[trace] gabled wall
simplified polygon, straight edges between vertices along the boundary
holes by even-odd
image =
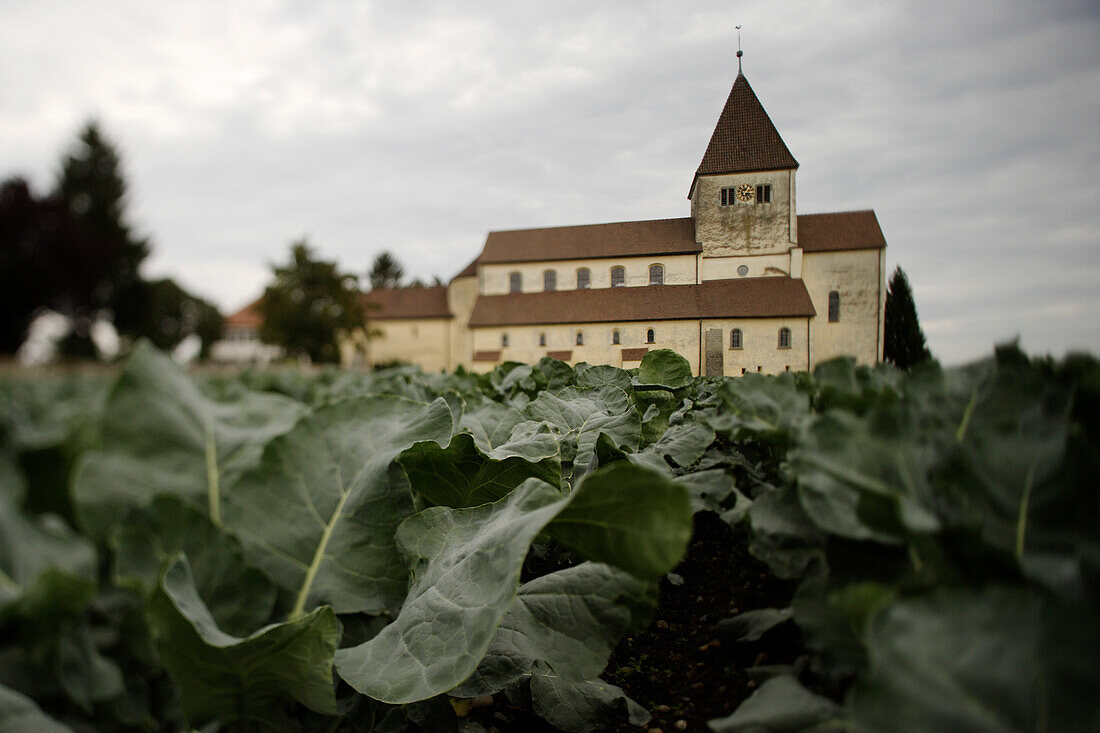
[[[884,310],[884,269],[885,250],[878,249],[804,253],[803,258],[803,279],[817,313],[811,322],[810,352],[812,365],[842,355],[854,356],[859,364],[873,364],[881,360]],[[840,294],[839,322],[831,323],[828,319],[828,293],[834,290]]]

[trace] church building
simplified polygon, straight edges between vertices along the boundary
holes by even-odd
[[[739,72],[688,190],[690,217],[490,232],[480,255],[446,286],[365,293],[373,339],[360,333],[344,342],[345,364],[413,363],[431,371],[458,367],[485,372],[506,361],[536,362],[546,355],[567,362],[636,367],[648,349],[671,348],[687,358],[696,374],[719,376],[810,370],[821,361],[845,354],[866,365],[882,360],[885,292],[885,241],[873,210],[798,215],[796,208],[796,162],[744,75]]]

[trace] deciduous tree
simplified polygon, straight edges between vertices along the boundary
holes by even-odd
[[[292,244],[289,264],[274,267],[274,281],[266,290],[259,308],[264,320],[260,330],[260,340],[284,347],[290,355],[304,355],[316,362],[334,362],[339,360],[339,334],[363,326],[363,314],[355,275],[340,272],[335,263],[318,259],[305,239]]]

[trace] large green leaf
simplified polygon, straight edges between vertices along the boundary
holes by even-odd
[[[274,436],[288,431],[305,409],[294,401],[276,395],[245,392],[229,403],[209,399],[175,363],[146,342],[140,342],[108,396],[102,427],[102,448],[84,453],[74,476],[73,492],[84,528],[96,539],[105,539],[110,529],[130,507],[144,505],[159,495],[173,495],[205,510],[216,524],[220,522],[224,486],[246,468],[256,463],[264,444]]]
[[[599,679],[594,679],[582,682],[571,682],[549,674],[535,674],[531,680],[531,693],[533,710],[541,717],[559,729],[573,733],[587,733],[604,730],[624,722],[637,726],[645,725],[650,719],[651,715],[616,686]]]
[[[325,405],[300,422],[291,432],[269,443],[258,466],[233,485],[226,498],[225,524],[243,540],[251,562],[296,596],[292,618],[321,603],[330,603],[337,613],[367,612],[376,613],[398,607],[405,593],[406,571],[394,545],[394,530],[413,510],[407,478],[394,459],[403,451],[424,440],[445,446],[451,439],[453,424],[450,410],[442,397],[428,406],[402,398],[382,395],[355,397]]]
[[[594,678],[603,671],[613,648],[628,630],[645,626],[656,604],[656,584],[642,581],[621,570],[599,563],[585,563],[537,578],[522,585],[496,632],[476,672],[451,693],[465,698],[492,694],[517,681],[537,667],[567,681],[580,682]]]
[[[469,434],[461,433],[454,436],[449,446],[443,448],[429,442],[419,444],[403,452],[400,457],[414,493],[431,504],[455,507],[474,506],[494,501],[504,496],[528,478],[538,478],[554,485],[560,485],[560,464],[557,458],[557,441],[547,434],[541,435],[549,441],[545,449],[537,449],[535,442],[527,442],[521,447],[508,444],[494,449],[488,457]],[[489,456],[503,456],[497,460]]]
[[[681,389],[692,384],[693,376],[689,362],[677,352],[669,349],[657,349],[646,353],[641,362],[636,380],[637,385],[652,387],[661,387],[671,390]]]
[[[6,687],[0,686],[0,733],[71,733],[71,729],[46,715],[33,700]]]
[[[691,534],[692,510],[684,487],[654,472],[626,462],[617,462],[586,476],[577,487],[567,503],[547,529],[555,539],[579,551],[587,558],[619,567],[641,578],[656,580],[671,570],[685,551]]]
[[[790,452],[790,461],[798,476],[799,497],[809,516],[823,530],[855,540],[874,540],[887,543],[900,543],[910,535],[931,533],[941,528],[928,476],[936,460],[936,453],[916,438],[916,426],[909,420],[907,411],[890,409],[876,413],[866,421],[843,412],[832,411],[815,419],[804,435],[799,448]]]
[[[741,378],[725,380],[716,390],[717,409],[704,415],[704,419],[718,432],[727,434],[733,440],[752,438],[764,440],[784,448],[798,432],[810,413],[810,398],[799,390],[793,375],[785,373],[774,377],[750,373]]]
[[[173,497],[159,497],[147,506],[131,511],[125,523],[112,534],[111,545],[114,552],[114,574],[116,582],[135,585],[144,596],[152,595],[157,586],[164,562],[182,553],[187,556],[198,592],[219,627],[233,634],[245,636],[270,621],[277,590],[261,572],[246,565],[243,551],[239,542],[209,520],[204,513]]]
[[[601,433],[610,437],[618,447],[637,451],[641,437],[641,421],[628,395],[615,385],[584,390],[568,387],[557,393],[543,392],[525,408],[525,413],[531,420],[547,422],[557,433],[561,444],[563,472],[575,480],[596,467],[596,440]]]
[[[837,704],[804,688],[798,681],[789,676],[781,675],[766,681],[728,717],[709,721],[708,726],[716,733],[792,733],[805,730],[841,716],[841,709]],[[882,730],[909,730],[903,726],[888,725]]]
[[[1058,609],[1037,595],[1016,589],[989,587],[979,591],[942,589],[925,596],[899,601],[872,622],[867,639],[870,673],[853,688],[848,703],[854,722],[870,730],[887,729],[914,731],[970,730],[975,731],[1046,731],[1095,730],[1100,720],[1100,704],[1095,693],[1100,683],[1100,624],[1094,611],[1086,609]]]
[[[616,386],[629,393],[632,388],[630,374],[626,371],[610,365],[591,365],[579,364],[576,369],[576,386],[581,389],[599,387],[608,385]]]
[[[517,589],[522,562],[533,539],[568,502],[557,489],[532,478],[499,502],[467,509],[432,507],[404,521],[396,535],[404,553],[412,560],[409,593],[396,621],[362,646],[339,650],[336,666],[341,676],[360,692],[385,702],[404,703],[426,699],[454,687],[476,669]]]
[[[192,726],[201,726],[215,720],[228,727],[249,725],[274,730],[285,730],[288,723],[285,705],[295,700],[317,712],[330,715],[337,713],[332,674],[333,657],[339,638],[339,623],[330,607],[321,607],[299,619],[265,627],[245,638],[234,637],[220,630],[198,594],[186,559],[181,557],[167,566],[149,608],[149,619],[162,660],[179,685],[183,707]]]
[[[55,569],[82,581],[94,584],[96,553],[91,543],[83,537],[72,532],[60,519],[49,515],[32,520],[25,517],[7,502],[0,500],[0,609],[16,601],[48,570]]]
[[[361,692],[387,702],[404,703],[427,698],[455,687],[477,669],[517,592],[520,571],[532,540],[544,529],[594,560],[612,564],[649,581],[669,571],[685,551],[691,528],[690,507],[684,489],[658,475],[626,463],[618,463],[587,476],[568,497],[538,479],[530,479],[496,503],[465,509],[433,507],[403,522],[397,538],[413,570],[408,595],[396,621],[367,643],[338,652],[337,667],[342,677]]]
[[[697,462],[715,439],[715,431],[702,423],[694,422],[689,422],[668,427],[659,440],[653,445],[653,449],[659,454],[668,458],[681,467],[687,467]]]

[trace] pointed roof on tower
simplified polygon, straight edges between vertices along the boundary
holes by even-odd
[[[743,74],[739,72],[694,178],[688,195],[690,199],[699,176],[782,169],[797,168],[798,164],[784,142]]]

